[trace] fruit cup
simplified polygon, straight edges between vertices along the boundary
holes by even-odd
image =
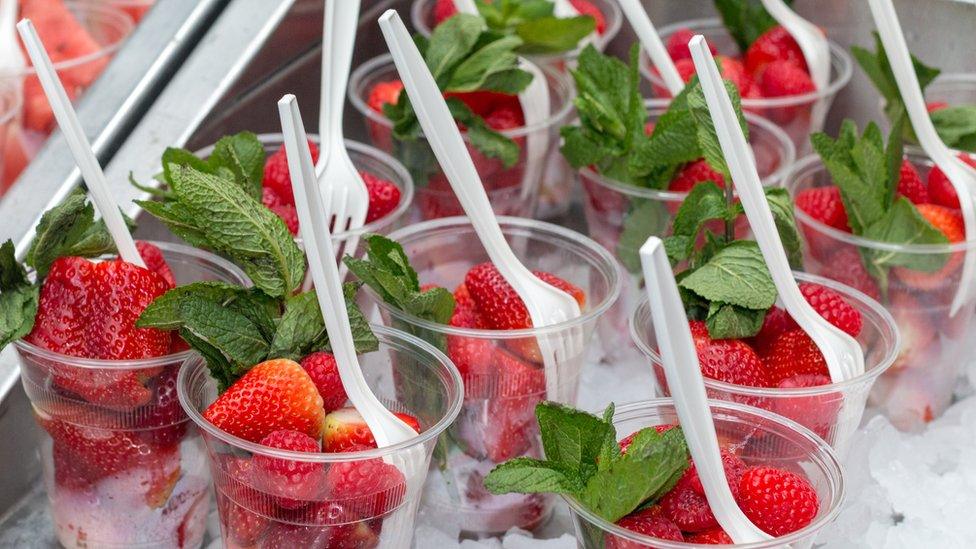
[[[830,107],[838,92],[850,81],[853,71],[853,64],[849,55],[840,45],[830,41],[831,77],[826,89],[800,95],[762,98],[742,98],[742,106],[745,111],[760,115],[781,127],[793,142],[797,150],[803,153],[810,151],[809,135],[822,129],[823,121],[812,120],[813,107],[819,100],[824,102],[824,113],[829,112]],[[670,36],[681,29],[690,29],[693,33],[704,35],[710,45],[723,55],[737,57],[743,54],[719,19],[699,19],[679,22],[660,28],[658,33],[666,43]],[[642,52],[640,65],[643,76],[650,81],[654,95],[660,97],[670,97],[662,79],[654,70],[646,54]]]
[[[502,533],[513,527],[531,530],[543,524],[551,512],[555,498],[540,494],[492,496],[484,487],[483,478],[496,464],[520,456],[539,457],[542,449],[534,413],[535,404],[545,400],[574,404],[582,365],[587,353],[569,357],[560,365],[559,395],[547,394],[544,370],[540,363],[528,360],[519,350],[534,345],[536,336],[544,334],[561,335],[577,329],[586,340],[591,336],[597,320],[614,303],[620,289],[614,258],[596,243],[568,229],[533,220],[503,217],[498,220],[511,246],[529,269],[549,272],[583,289],[587,300],[581,317],[573,321],[539,329],[531,328],[511,331],[460,328],[425,321],[388,305],[367,288],[370,299],[378,304],[384,323],[417,335],[444,349],[458,367],[464,381],[464,405],[457,421],[448,432],[440,469],[429,478],[425,493],[425,505],[441,522],[457,524],[462,530],[474,534]],[[432,284],[454,290],[473,266],[489,260],[467,218],[455,217],[412,225],[389,235],[401,244],[424,285]]]
[[[70,99],[75,100],[95,81],[133,28],[132,19],[124,12],[111,6],[88,1],[77,0],[64,2],[31,2],[32,10],[21,9],[21,16],[32,18]],[[32,67],[28,67],[22,73],[0,77],[0,83],[12,83],[23,88],[22,111],[17,124],[8,135],[4,150],[4,169],[0,184],[0,195],[8,188],[39,150],[55,125],[53,114]]]
[[[152,7],[157,0],[107,0],[105,3],[122,10],[130,16],[134,22],[138,23]]]
[[[573,88],[566,76],[549,67],[542,67],[550,91],[550,115],[539,124],[499,132],[519,144],[520,156],[514,165],[506,168],[499,159],[486,157],[471,145],[469,148],[494,210],[497,215],[530,216],[534,211],[540,191],[549,177],[556,183],[569,187],[572,179],[566,170],[549,170],[551,163],[559,164],[554,155],[558,154],[559,129],[565,124],[572,109]],[[384,55],[361,64],[350,76],[349,98],[357,110],[363,115],[372,144],[402,162],[412,177],[415,185],[418,217],[428,219],[462,215],[463,211],[423,135],[412,141],[401,141],[392,135],[392,125],[389,119],[368,105],[368,96],[377,84],[400,80],[390,55]],[[536,157],[530,159],[527,153],[529,137],[546,138],[547,147]]]
[[[971,107],[976,105],[976,73],[942,73],[924,89],[926,105],[931,113],[950,107]],[[883,129],[886,133],[890,130],[890,123],[885,112],[885,102],[882,98],[878,103],[880,120],[885,122]],[[964,148],[963,144],[955,145],[951,142],[947,142],[948,147],[957,146]],[[968,146],[969,150],[976,149],[976,143]]]
[[[942,245],[889,244],[857,236],[828,226],[795,208],[798,227],[805,240],[804,263],[808,271],[856,288],[883,303],[891,313],[901,335],[901,346],[890,370],[878,379],[870,398],[896,426],[906,430],[920,429],[927,422],[941,414],[951,404],[961,367],[969,362],[974,324],[974,303],[965,304],[954,316],[949,313],[961,276],[963,254],[976,251],[976,242],[968,241]],[[922,272],[896,266],[888,273],[886,290],[868,273],[861,258],[904,253],[904,258],[941,260],[943,267],[935,272]],[[831,179],[818,156],[809,156],[799,161],[787,179],[787,186],[794,199],[802,190],[831,185]],[[910,147],[906,156],[925,181],[933,165],[922,152]]]
[[[375,547],[385,532],[387,547],[408,547],[410,539],[389,539],[390,533],[382,531],[386,518],[400,509],[413,514],[419,502],[419,491],[408,497],[403,474],[394,464],[419,452],[424,456],[424,465],[410,483],[422,484],[438,437],[453,423],[461,407],[463,392],[460,376],[446,356],[422,340],[392,329],[376,326],[372,327],[379,340],[379,350],[359,356],[359,362],[372,392],[392,410],[407,413],[420,420],[420,436],[390,447],[340,453],[308,453],[277,449],[243,440],[215,427],[201,414],[217,396],[217,386],[201,357],[190,358],[181,370],[178,383],[180,401],[195,424],[202,430],[215,487],[222,535],[225,547],[339,547],[362,548]],[[297,472],[287,481],[269,479],[275,469]]]
[[[801,529],[770,541],[735,546],[752,549],[792,548],[799,549],[811,547],[817,535],[836,518],[843,500],[845,487],[840,463],[833,450],[813,433],[792,421],[772,413],[737,403],[711,401],[712,415],[720,443],[734,450],[737,456],[749,466],[767,465],[804,476],[816,491],[819,501],[819,512],[812,522]],[[611,523],[595,515],[572,498],[567,498],[580,547],[584,549],[615,549],[652,547],[662,549],[686,549],[711,547],[715,545],[663,540],[634,532]],[[655,399],[618,406],[615,411],[613,421],[619,437],[648,427],[679,423],[671,399]]]
[[[0,151],[4,151],[4,155],[0,155],[0,174],[4,173],[4,169],[7,164],[6,145],[9,139],[15,139],[18,132],[18,117],[21,111],[21,100],[19,87],[10,79],[0,80]],[[0,182],[0,196],[3,192],[4,186]]]
[[[44,434],[40,449],[45,481],[55,531],[63,547],[197,547],[202,543],[209,506],[209,475],[199,434],[179,405],[176,389],[177,371],[193,352],[179,349],[166,356],[130,361],[85,359],[52,352],[19,339],[14,344],[18,353],[23,384]],[[157,242],[178,284],[209,280],[249,285],[245,274],[224,259],[190,247]]]
[[[826,287],[837,293],[860,313],[863,325],[857,338],[865,354],[865,373],[844,382],[810,387],[782,388],[753,387],[729,383],[705,377],[704,381],[709,398],[742,403],[782,415],[806,427],[828,442],[842,458],[846,456],[853,435],[859,425],[872,386],[893,364],[898,353],[899,334],[893,318],[879,303],[855,289],[821,277],[798,272],[794,275],[800,283],[815,283]],[[670,396],[658,354],[648,301],[644,299],[635,309],[631,324],[631,335],[641,352],[651,360],[659,392],[664,396]]]
[[[579,170],[579,177],[584,193],[584,208],[589,236],[611,251],[628,274],[623,276],[622,297],[601,324],[601,341],[618,343],[607,348],[624,349],[631,346],[626,334],[626,325],[633,308],[641,297],[642,277],[638,250],[649,236],[664,236],[669,234],[675,214],[688,193],[639,187],[602,176],[588,166]],[[749,137],[759,173],[765,186],[779,185],[796,159],[794,145],[783,131],[770,121],[751,113],[746,113],[749,129]],[[647,102],[651,122],[655,122],[666,110],[667,100],[653,99]],[[747,226],[743,217],[741,229],[746,230]]]

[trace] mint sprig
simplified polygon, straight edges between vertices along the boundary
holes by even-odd
[[[486,29],[484,20],[475,15],[459,14],[448,19],[434,29],[429,39],[416,38],[417,44],[433,76],[444,93],[458,92],[489,91],[508,94],[516,94],[524,90],[532,80],[532,74],[518,68],[518,57],[516,51],[523,43],[519,37]],[[486,156],[500,159],[507,168],[513,166],[519,159],[519,146],[512,140],[491,129],[458,98],[449,98],[447,102],[455,119],[466,126],[472,145]],[[383,105],[384,113],[393,123],[393,134],[399,141],[414,142],[420,136],[421,128],[407,94],[401,93],[397,103]]]
[[[721,16],[725,27],[736,42],[741,52],[745,52],[757,38],[779,23],[766,11],[759,0],[715,0],[714,5]],[[786,4],[792,4],[792,0],[786,0]]]
[[[497,466],[485,479],[485,486],[493,493],[556,493],[570,495],[594,513],[608,521],[615,522],[642,506],[659,498],[674,486],[688,465],[687,447],[680,428],[673,428],[660,435],[653,427],[639,431],[625,454],[620,452],[612,420],[614,407],[611,403],[602,418],[555,403],[542,402],[536,408],[546,459],[517,458]]]
[[[26,270],[16,259],[14,246],[11,240],[7,240],[0,248],[0,350],[11,342],[25,336],[32,330],[37,311],[39,296],[39,284],[32,284],[28,278]]]
[[[524,54],[552,54],[565,52],[575,49],[581,40],[594,31],[596,22],[593,17],[584,15],[566,18],[554,17],[554,3],[550,0],[497,0],[491,1],[475,0],[479,13],[491,30],[505,34],[518,36],[523,41],[517,52]]]

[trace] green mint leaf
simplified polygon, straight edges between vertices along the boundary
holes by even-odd
[[[715,0],[714,4],[722,18],[724,25],[739,47],[740,51],[745,52],[748,48],[757,38],[777,24],[776,20],[766,11],[758,0]],[[787,4],[791,4],[792,0],[787,0]]]
[[[670,214],[664,202],[659,200],[650,199],[632,198],[624,218],[621,234],[617,244],[617,253],[621,262],[628,271],[635,274],[641,273],[642,269],[639,254],[639,249],[651,235],[664,235],[670,220]]]
[[[193,168],[198,171],[205,173],[213,173],[211,166],[207,161],[199,158],[191,152],[187,150],[179,148],[168,147],[164,152],[161,158],[162,168],[163,166],[162,178],[168,184],[172,184],[173,178],[172,170],[174,166],[188,166]]]
[[[943,233],[934,227],[922,216],[911,202],[904,197],[898,197],[893,205],[884,216],[866,229],[863,236],[872,240],[891,243],[912,245],[919,244],[948,244],[948,240]],[[935,272],[944,266],[950,254],[926,254],[906,253],[884,250],[868,250],[865,254],[869,263],[878,268],[899,266],[922,272]]]
[[[770,274],[757,244],[753,241],[735,241],[718,251],[709,261],[681,280],[680,286],[712,302],[728,303],[751,309],[767,309],[775,303],[777,293]]]
[[[576,494],[582,491],[585,485],[584,480],[576,469],[559,463],[522,457],[517,458],[497,466],[484,478],[484,486],[493,494],[516,493],[545,493]]]
[[[491,75],[516,69],[519,59],[513,50],[523,43],[517,36],[507,36],[490,42],[473,52],[457,65],[450,75],[450,79],[444,87],[445,91],[460,92],[469,92],[478,90],[482,88],[487,78]],[[531,80],[530,73],[523,73],[528,77],[524,82],[525,87]],[[516,93],[522,89],[513,91]]]
[[[730,180],[729,170],[714,127],[700,83],[696,80],[689,85],[690,90],[687,96],[687,101],[690,112],[696,123],[698,143],[702,154],[709,165],[724,175],[726,180]],[[724,83],[739,121],[744,137],[748,142],[748,126],[741,108],[741,100],[737,89],[731,81],[723,80]]]
[[[751,337],[757,334],[761,328],[766,314],[766,310],[756,309],[749,309],[733,305],[717,302],[711,302],[707,316],[705,320],[709,335],[712,339],[738,339]]]
[[[26,264],[35,269],[40,280],[46,275],[52,263],[86,235],[88,230],[94,223],[94,207],[88,201],[84,191],[77,189],[67,196],[63,202],[43,214],[37,226],[35,236],[26,255]]]
[[[173,330],[179,328],[184,322],[181,311],[184,303],[195,301],[206,301],[219,304],[225,304],[249,291],[243,287],[216,281],[201,281],[177,287],[158,297],[144,309],[136,323],[137,327],[144,328],[151,327],[163,330]]]
[[[520,24],[516,27],[516,32],[523,42],[520,52],[527,54],[549,54],[565,52],[575,49],[581,40],[595,31],[595,19],[590,16],[578,16],[567,18],[546,17],[527,21]]]
[[[256,287],[273,297],[287,295],[302,282],[305,271],[304,255],[280,218],[246,193],[233,181],[213,175],[200,172],[188,166],[179,166],[172,171],[172,187],[186,216],[201,222],[200,229],[216,251],[226,254],[245,271]]]
[[[245,192],[257,200],[261,201],[263,172],[265,163],[265,152],[263,146],[255,134],[248,132],[241,132],[235,135],[222,137],[216,144],[207,162],[215,172],[220,168],[227,168],[232,172],[236,181],[241,185]]]
[[[794,215],[793,203],[787,190],[782,188],[766,188],[765,192],[766,198],[773,216],[776,227],[791,267],[795,269],[802,269],[802,246]]]
[[[206,356],[216,350],[232,368],[232,372],[223,372],[215,378],[232,381],[233,374],[240,375],[252,366],[264,360],[268,352],[268,343],[257,326],[244,315],[213,302],[202,300],[191,300],[180,303],[180,314],[183,320],[183,328],[193,336],[186,342],[192,346],[201,341],[208,346],[199,351]]]
[[[35,284],[23,284],[0,292],[0,350],[13,341],[20,339],[30,333],[33,327],[37,311],[39,298],[40,286]]]
[[[14,289],[21,286],[30,284],[26,270],[20,262],[16,259],[14,243],[9,238],[0,248],[0,292]]]
[[[315,291],[313,290],[286,299],[284,313],[278,323],[268,354],[269,358],[290,358],[297,361],[315,351],[332,351]],[[359,286],[355,283],[345,283],[344,288],[347,310],[357,353],[371,352],[378,348],[378,342],[367,321],[355,302],[355,293]]]
[[[622,453],[620,449],[620,445],[616,439],[616,430],[612,428],[607,430],[606,435],[600,450],[597,463],[597,467],[599,471],[606,470],[615,462],[619,459]],[[604,411],[603,416],[603,422],[612,427],[615,410],[615,405],[611,402]]]
[[[138,182],[135,178],[134,174],[130,171],[128,178],[129,183],[137,189],[146,193],[152,197],[162,200],[169,200],[173,198],[171,191],[165,188],[158,188],[154,186],[145,185]],[[162,174],[157,174],[158,175],[153,179],[157,181],[162,185],[168,185]]]
[[[976,106],[968,105],[964,106],[957,106],[944,108],[931,113],[931,118],[941,139],[948,147],[968,151],[976,151]]]
[[[444,83],[449,80],[450,74],[469,54],[471,50],[479,40],[485,28],[485,22],[478,16],[466,14],[457,14],[436,27],[429,38],[424,56],[429,69],[442,88]],[[448,75],[448,80],[444,79],[444,75]]]
[[[465,125],[467,129],[467,134],[472,144],[476,149],[487,157],[500,159],[506,168],[514,166],[519,160],[520,150],[515,141],[490,128],[483,119],[475,114],[460,100],[456,98],[451,98],[446,101],[454,119]]]
[[[705,182],[694,186],[679,208],[673,221],[671,234],[664,241],[666,250],[672,262],[677,263],[688,259],[691,255],[700,232],[709,221],[730,219],[731,212],[724,193],[714,182]]]
[[[560,130],[563,141],[560,151],[569,164],[577,169],[603,162],[605,158],[616,156],[613,143],[605,143],[603,136],[594,132],[588,131],[581,127],[567,126]],[[606,170],[601,167],[600,172],[606,175]]]
[[[696,121],[689,110],[671,108],[660,117],[655,125],[653,133],[649,139],[639,141],[629,160],[629,170],[637,177],[647,177],[660,168],[675,167],[702,157],[702,152],[698,139],[698,129]],[[673,175],[673,171],[666,171],[667,178],[660,178],[647,186],[656,188],[665,188]]]
[[[232,364],[219,349],[185,328],[181,328],[179,332],[180,336],[189,346],[203,357],[213,378],[218,382],[218,391],[222,392],[230,386],[234,381],[248,370],[249,366],[238,364]]]
[[[615,439],[615,430],[611,424],[594,415],[552,402],[544,402],[537,405],[535,412],[539,424],[543,446],[547,460],[581,471],[595,466],[608,437]]]
[[[216,247],[206,238],[205,230],[191,212],[183,205],[178,202],[135,201],[142,209],[159,220],[177,236],[194,247],[212,249]]]

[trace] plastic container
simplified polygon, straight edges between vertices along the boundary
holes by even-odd
[[[822,129],[823,121],[812,121],[812,112],[814,104],[821,100],[825,101],[824,113],[829,112],[830,107],[838,92],[845,87],[852,77],[853,65],[850,55],[839,45],[830,40],[831,77],[827,88],[806,94],[786,97],[742,99],[742,106],[745,111],[755,113],[777,124],[789,135],[801,155],[811,150],[809,135]],[[719,19],[698,19],[678,22],[658,29],[660,36],[666,43],[670,36],[678,30],[686,28],[697,34],[703,34],[711,46],[715,47],[719,54],[739,57],[742,53]],[[646,53],[642,53],[640,65],[642,75],[651,82],[654,96],[670,97],[662,79],[653,70]]]
[[[64,4],[99,46],[99,50],[79,56],[63,58],[55,57],[54,67],[70,98],[75,101],[93,83],[108,64],[112,55],[116,52],[133,28],[132,18],[124,12],[111,6],[84,0],[68,1]],[[21,74],[0,77],[0,84],[11,83],[22,86],[24,99],[16,130],[9,135],[4,150],[5,167],[0,185],[0,190],[6,190],[36,154],[56,124],[33,68],[28,66]],[[48,51],[53,55],[58,49],[45,41]],[[39,25],[40,35],[45,36],[45,30]]]
[[[845,495],[845,486],[841,466],[833,450],[810,431],[781,416],[737,403],[710,401],[716,432],[723,443],[735,448],[737,456],[750,466],[766,464],[803,475],[816,490],[820,503],[820,512],[809,525],[788,535],[766,542],[723,546],[745,549],[762,549],[783,548],[804,549],[812,546],[818,534],[836,518]],[[637,533],[614,525],[584,509],[579,502],[567,497],[580,549],[602,549],[606,547],[673,549],[709,548],[714,546],[662,540]],[[679,423],[671,399],[655,399],[616,407],[613,421],[619,438],[646,427]]]
[[[54,529],[63,547],[156,548],[198,547],[203,539],[210,501],[209,476],[200,436],[180,407],[176,393],[176,377],[181,364],[194,354],[189,350],[151,359],[119,361],[78,358],[49,351],[19,339],[14,344],[19,356],[22,382],[43,432],[40,452]],[[157,243],[179,284],[209,280],[248,285],[248,279],[236,266],[212,254],[177,244]],[[152,392],[145,405],[134,407],[107,402],[131,375]],[[87,399],[65,388],[81,385],[105,389],[106,400]]]
[[[156,2],[156,0],[107,0],[105,3],[122,10],[130,16],[135,23],[138,23],[152,7]]]
[[[0,151],[4,151],[0,158],[0,174],[3,174],[8,162],[6,145],[9,140],[16,139],[19,132],[19,124],[18,120],[21,110],[21,96],[19,86],[10,79],[0,80]],[[4,182],[0,180],[0,197],[6,189]]]
[[[328,493],[331,474],[345,474],[369,462],[371,467],[395,467],[396,459],[422,452],[425,466],[408,482],[422,484],[427,473],[427,465],[440,435],[453,423],[461,407],[463,391],[459,374],[446,356],[425,342],[396,330],[374,325],[373,330],[380,342],[380,350],[361,355],[359,361],[371,390],[388,408],[416,416],[422,426],[419,437],[388,447],[348,453],[306,453],[274,449],[229,435],[203,418],[202,413],[217,396],[217,386],[200,357],[192,357],[181,369],[178,386],[180,401],[202,433],[207,449],[207,461],[213,474],[224,547],[375,547],[381,537],[385,547],[408,547],[411,539],[390,540],[390,532],[383,533],[384,521],[401,508],[411,514],[416,512],[420,491],[409,492],[403,483],[376,487],[374,491],[334,500]],[[269,484],[260,475],[260,461],[274,458],[279,464],[322,476],[319,491],[297,494],[286,484]]]
[[[953,107],[976,106],[976,73],[942,73],[924,89],[925,100],[928,106]],[[879,119],[885,134],[889,133],[891,125],[885,112],[885,101],[882,97],[878,102]],[[971,147],[972,152],[976,152],[976,146]]]
[[[563,334],[579,329],[587,342],[600,318],[616,300],[620,286],[614,259],[599,245],[573,231],[534,220],[502,217],[498,220],[510,244],[529,269],[548,271],[580,287],[587,294],[583,315],[573,321],[542,328],[505,331],[458,328],[422,320],[385,304],[367,288],[369,299],[377,303],[385,324],[415,334],[442,348],[457,365],[465,384],[464,402],[460,416],[449,432],[441,467],[427,480],[425,506],[441,524],[455,523],[471,535],[501,533],[515,527],[531,530],[541,526],[551,514],[555,497],[537,494],[491,496],[483,486],[483,477],[498,463],[520,456],[541,457],[542,448],[534,413],[535,405],[545,399],[573,405],[576,398],[580,373],[587,350],[560,363],[561,377],[557,395],[547,394],[542,363],[525,358],[526,348],[534,348],[536,335]],[[421,284],[437,284],[452,291],[462,282],[470,267],[489,260],[467,219],[455,217],[416,224],[391,233],[390,237],[400,242],[418,273]]]
[[[559,130],[567,121],[573,106],[574,91],[567,77],[551,67],[540,67],[546,77],[550,92],[550,116],[538,124],[499,132],[516,141],[520,148],[520,157],[512,167],[506,168],[500,160],[486,157],[472,146],[468,147],[496,214],[528,217],[534,213],[541,188],[551,184],[571,188],[571,175],[568,171],[552,168],[559,145]],[[463,215],[463,211],[426,140],[422,135],[410,142],[401,141],[392,136],[392,122],[382,114],[371,109],[367,103],[370,90],[378,83],[400,80],[390,55],[384,55],[362,63],[350,76],[349,99],[364,119],[372,144],[402,162],[412,177],[416,187],[417,210],[421,219],[429,219]],[[545,135],[547,146],[537,157],[530,159],[527,153],[528,137],[536,137],[541,140]]]
[[[951,404],[961,368],[971,360],[976,307],[971,302],[962,307],[954,317],[950,315],[951,304],[961,278],[961,260],[964,253],[976,251],[976,242],[970,241],[947,245],[930,245],[888,244],[867,239],[835,229],[815,220],[797,208],[795,212],[798,226],[805,241],[804,264],[807,271],[850,285],[879,300],[891,313],[901,333],[901,347],[892,367],[875,385],[871,399],[895,425],[904,430],[917,430],[942,413]],[[878,253],[939,256],[955,265],[950,272],[930,274],[899,268],[889,274],[887,292],[882,292],[875,280],[854,273],[849,264],[865,255]],[[787,187],[794,197],[802,190],[831,184],[831,178],[818,156],[811,155],[799,161],[787,179]],[[907,156],[925,181],[933,163],[917,149],[907,148]]]
[[[704,380],[709,399],[738,402],[780,414],[806,427],[828,442],[842,458],[846,456],[853,435],[860,423],[872,386],[893,364],[898,354],[899,334],[893,318],[880,304],[857,290],[821,277],[797,272],[795,276],[799,282],[811,282],[823,285],[837,292],[861,313],[864,326],[857,338],[865,354],[865,373],[844,382],[809,388],[769,388],[741,386],[708,378]],[[661,396],[670,396],[659,356],[648,302],[645,298],[635,309],[631,325],[631,335],[641,352],[651,360]]]

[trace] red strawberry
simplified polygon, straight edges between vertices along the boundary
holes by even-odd
[[[738,495],[738,482],[746,468],[745,463],[737,456],[733,453],[725,449],[721,449],[721,455],[723,466],[726,476],[729,481],[729,486],[734,496]],[[704,496],[705,492],[693,461],[692,461],[674,487],[675,490],[689,489],[700,495]]]
[[[344,405],[347,399],[347,395],[342,384],[335,359],[332,354],[323,352],[316,352],[304,358],[301,363],[302,368],[308,373],[323,400],[323,406],[326,413],[339,409]]]
[[[751,88],[753,83],[752,79],[747,72],[741,61],[735,58],[719,55],[715,58],[719,65],[722,78],[732,82],[741,95]]]
[[[147,269],[158,274],[169,284],[171,288],[176,286],[175,278],[160,249],[147,241],[136,241],[136,246],[139,253],[146,265]]]
[[[294,199],[286,153],[284,145],[281,145],[278,150],[267,159],[265,163],[262,184],[265,188],[270,188],[278,198],[281,204],[294,206]],[[319,154],[319,148],[310,140],[308,143],[313,162],[317,162]]]
[[[806,300],[822,317],[835,326],[853,337],[857,337],[860,333],[862,328],[862,317],[860,312],[849,303],[839,294],[833,290],[816,283],[799,283],[801,292]]]
[[[808,525],[816,516],[819,510],[819,500],[816,492],[807,480],[794,473],[769,467],[754,467],[745,472],[740,483],[739,506],[747,517],[762,530],[774,536],[782,536],[796,531]]]
[[[569,0],[571,5],[582,15],[594,17],[595,23],[595,31],[599,34],[603,34],[606,29],[606,20],[604,14],[592,3],[588,0]]]
[[[700,183],[707,181],[713,182],[724,189],[724,179],[723,175],[713,169],[704,158],[703,158],[684,165],[673,178],[669,184],[668,190],[675,192],[688,192],[695,186]]]
[[[174,446],[182,440],[187,428],[189,419],[180,405],[177,392],[177,381],[178,367],[168,367],[150,383],[149,388],[153,395],[150,400],[150,404],[139,411],[136,424],[137,432],[142,439],[155,447],[164,448]]]
[[[763,97],[779,97],[803,95],[817,90],[809,75],[804,69],[789,61],[773,61],[766,65],[757,79]]]
[[[501,131],[519,128],[524,125],[524,118],[520,106],[516,105],[513,107],[500,107],[492,111],[485,117],[485,121],[488,126],[497,131]]]
[[[399,97],[404,87],[403,83],[399,80],[380,82],[374,85],[370,90],[367,101],[368,106],[377,113],[383,113],[383,106],[387,104],[394,105],[398,103]],[[453,8],[453,1],[449,0],[451,4]]]
[[[834,186],[805,189],[797,194],[795,201],[795,206],[814,219],[839,230],[850,232],[847,214],[841,196],[839,187]]]
[[[764,33],[751,44],[744,55],[745,67],[751,74],[756,75],[762,69],[772,62],[781,61],[791,63],[804,71],[808,71],[804,55],[798,44],[789,32],[781,26],[777,25]]]
[[[491,262],[473,266],[466,275],[464,283],[487,324],[491,329],[504,330],[522,329],[532,327],[532,323],[528,311],[521,299]],[[549,273],[534,272],[544,281],[572,295],[582,307],[585,299],[582,290]]]
[[[688,42],[693,38],[696,33],[687,28],[682,28],[675,31],[667,40],[666,46],[669,56],[675,61],[683,59],[691,59],[692,55],[688,46]],[[709,48],[713,56],[717,54],[716,47],[709,42]]]
[[[693,60],[689,59],[682,59],[675,62],[675,66],[680,76],[685,83],[689,82],[697,73]]]
[[[299,231],[299,223],[296,206],[289,204],[281,204],[268,208],[283,221],[290,234],[297,236]]]
[[[325,467],[321,463],[272,457],[260,454],[254,454],[253,463],[259,484],[275,498],[276,504],[285,509],[297,509],[303,507],[315,499],[324,480]],[[273,448],[282,449],[298,452],[319,453],[319,442],[305,433],[289,430],[278,430],[270,433],[261,439],[260,444]]]
[[[232,435],[257,443],[271,432],[284,429],[299,431],[315,439],[319,438],[322,432],[325,418],[323,402],[313,381],[297,362],[285,359],[267,360],[254,366],[223,393],[204,411],[204,417],[217,427]]]
[[[822,438],[827,439],[831,430],[836,423],[837,414],[843,402],[841,392],[832,392],[821,395],[811,396],[780,397],[773,400],[773,411],[797,422],[812,430]],[[800,374],[781,380],[776,387],[788,389],[818,387],[828,385],[832,383],[830,376],[819,374]]]
[[[926,108],[929,113],[931,113],[948,108],[949,104],[943,101],[937,101],[933,102],[926,102]]]
[[[730,536],[725,531],[720,528],[715,528],[717,529],[708,530],[687,536],[685,541],[692,544],[713,545],[733,545],[734,543]]]
[[[35,417],[39,424],[51,437],[61,457],[65,458],[62,463],[71,463],[71,471],[63,470],[62,478],[66,478],[69,474],[76,479],[82,478],[92,482],[137,466],[150,464],[162,457],[163,452],[154,448],[139,437],[137,431],[91,427],[48,417],[36,413]]]
[[[705,323],[700,321],[691,321],[690,326],[695,339],[698,357],[702,373],[705,377],[738,385],[758,387],[765,387],[769,384],[762,361],[756,353],[745,341],[733,339],[725,339],[713,340],[709,337]]]
[[[764,362],[769,382],[775,386],[785,379],[802,374],[815,374],[829,376],[825,359],[813,340],[801,329],[796,329],[784,333],[777,338]]]
[[[823,275],[858,290],[876,300],[880,299],[880,291],[876,282],[867,271],[864,265],[860,254],[857,249],[851,246],[842,246],[821,267]]]
[[[941,268],[934,272],[917,271],[903,267],[897,267],[891,270],[901,282],[910,287],[929,291],[956,284],[951,277],[961,266],[965,256],[961,251],[949,254],[945,263]],[[965,225],[960,211],[955,209],[931,204],[921,204],[916,207],[919,213],[934,227],[944,234],[951,244],[965,241]]]
[[[406,489],[405,479],[403,474],[398,468],[379,459],[340,462],[331,465],[326,474],[325,491],[329,500],[339,504],[354,516],[365,519],[376,517],[390,511],[402,502]]]
[[[325,419],[325,431],[323,441],[323,451],[330,452],[344,452],[353,451],[357,448],[377,448],[374,437],[365,421],[357,410],[352,407],[346,407],[334,411],[328,414]],[[420,432],[420,428],[418,420],[412,416],[402,413],[395,413],[396,416],[412,427],[415,431]]]
[[[897,189],[897,193],[907,198],[913,203],[917,205],[929,202],[929,195],[926,187],[913,165],[907,160],[903,160],[900,169],[900,174]]]
[[[457,10],[453,0],[436,0],[433,11],[435,26],[440,24],[457,13]]]
[[[369,203],[365,223],[371,223],[382,218],[391,212],[399,205],[401,194],[400,189],[394,184],[371,173],[362,170],[360,173],[365,183],[369,196]]]
[[[378,537],[367,522],[357,520],[356,516],[339,503],[329,501],[316,504],[312,510],[303,512],[300,520],[305,524],[295,524],[288,522],[276,522],[272,524],[261,543],[261,549],[323,548],[363,548],[370,549],[378,546]]]
[[[239,505],[229,498],[220,496],[218,506],[228,537],[237,546],[245,547],[254,545],[262,538],[269,526],[269,520],[261,515],[255,513]]]
[[[616,525],[639,534],[666,540],[684,541],[684,537],[678,527],[664,515],[660,506],[656,505],[645,509],[633,512],[616,522]],[[638,549],[647,546],[609,535],[606,540],[606,549]]]
[[[935,165],[928,174],[928,187],[929,193],[932,203],[951,208],[960,209],[960,204],[955,189],[942,170]],[[966,154],[960,154],[959,157],[962,161],[976,169],[976,158]]]
[[[898,357],[891,369],[910,367],[922,367],[926,365],[920,358],[931,354],[931,346],[938,343],[938,334],[926,310],[914,294],[918,292],[900,291],[892,290],[889,294],[888,308],[892,315],[899,330],[901,345]]]
[[[767,312],[759,332],[747,341],[757,353],[760,357],[765,357],[771,348],[773,343],[778,336],[792,327],[796,326],[795,322],[785,310],[774,305]]]
[[[672,521],[684,532],[698,532],[718,527],[718,523],[704,496],[688,488],[680,489],[674,488],[662,497],[659,503],[663,510],[664,515]]]

